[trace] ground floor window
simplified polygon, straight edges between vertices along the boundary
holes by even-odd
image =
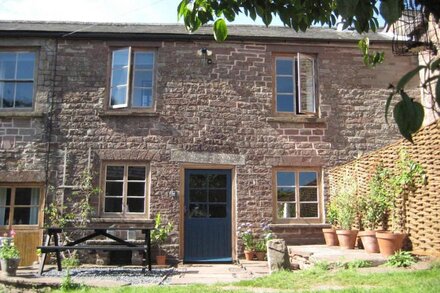
[[[320,186],[320,174],[319,170],[311,169],[278,169],[274,171],[274,199],[276,215],[276,220],[296,222],[294,221],[320,220],[321,216],[320,205],[321,205]]]
[[[40,202],[41,197],[40,192],[40,188],[28,187],[0,187],[0,226],[17,225],[38,225]]]
[[[148,165],[141,165],[125,163],[107,163],[104,167],[105,176],[103,190],[104,190],[103,205],[103,210],[104,214],[135,215],[139,215],[146,214],[147,208],[148,180]]]

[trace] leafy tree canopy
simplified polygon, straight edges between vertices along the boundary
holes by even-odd
[[[269,26],[274,18],[278,16],[284,25],[298,31],[305,31],[313,25],[323,25],[334,26],[338,21],[342,21],[344,29],[351,27],[361,34],[371,31],[376,32],[379,26],[378,18],[382,17],[387,25],[391,25],[400,18],[405,8],[403,0],[181,0],[177,10],[179,18],[183,18],[185,26],[192,33],[205,24],[212,23],[214,38],[218,41],[223,41],[227,38],[228,32],[226,21],[233,22],[238,14],[243,14],[254,20],[261,19],[265,25]],[[412,134],[421,127],[424,116],[423,106],[409,97],[404,88],[406,84],[422,70],[429,71],[434,75],[422,85],[426,88],[432,81],[439,80],[432,98],[440,105],[440,77],[437,72],[440,67],[438,60],[432,60],[427,66],[419,66],[402,77],[396,86],[390,86],[392,91],[387,100],[386,113],[387,116],[391,102],[394,97],[398,97],[402,99],[394,106],[393,115],[401,133],[408,140],[412,141]],[[422,7],[428,13],[432,14],[437,21],[440,17],[440,1],[428,0],[413,0],[417,7]],[[372,67],[383,61],[383,54],[377,53],[372,55],[368,53],[368,41],[363,40],[359,44],[366,64]]]

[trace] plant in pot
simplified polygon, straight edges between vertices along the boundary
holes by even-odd
[[[404,239],[406,235],[405,231],[406,209],[406,202],[409,194],[414,192],[417,188],[417,184],[426,184],[426,176],[422,166],[411,159],[405,150],[402,149],[399,154],[399,159],[396,166],[388,180],[387,184],[390,193],[389,206],[389,213],[391,217],[391,222],[392,232],[376,232],[376,236],[378,241],[380,251],[383,256],[390,256],[402,248]]]
[[[323,228],[322,231],[324,235],[326,245],[331,246],[338,246],[339,242],[336,234],[337,220],[337,208],[335,203],[333,200],[329,200],[326,206],[326,218],[327,222],[331,224],[333,228]]]
[[[20,254],[18,250],[14,244],[10,241],[4,241],[1,246],[0,249],[0,256],[1,270],[3,275],[10,276],[15,276],[20,262]]]
[[[260,261],[264,261],[267,253],[267,242],[272,239],[273,239],[273,234],[269,227],[270,226],[266,223],[262,223],[261,225],[262,225],[263,234],[262,238],[255,243],[255,252],[256,258]]]
[[[379,253],[379,248],[376,236],[376,232],[380,232],[383,231],[384,222],[385,222],[388,210],[390,206],[390,193],[387,187],[387,182],[390,173],[388,169],[384,168],[383,165],[379,165],[370,181],[370,192],[359,198],[359,211],[361,215],[361,220],[362,226],[365,230],[358,233],[365,250],[369,253]]]
[[[238,233],[238,235],[242,241],[244,246],[244,252],[246,260],[251,260],[254,258],[255,248],[256,243],[251,229],[251,225],[250,223],[246,223],[239,226]]]
[[[338,238],[339,244],[341,248],[350,249],[354,249],[356,241],[358,230],[351,229],[355,222],[358,210],[357,189],[357,185],[353,178],[349,177],[345,177],[342,183],[338,187],[336,193],[331,200],[334,200],[337,212],[337,221],[340,227],[336,232]]]
[[[162,224],[162,221],[160,213],[156,215],[155,221],[155,225],[154,229],[151,233],[151,237],[152,241],[155,245],[157,245],[158,250],[158,254],[156,257],[156,261],[157,265],[165,265],[166,263],[166,254],[160,254],[165,252],[161,250],[161,245],[168,239],[169,235],[173,229],[173,225],[170,221],[165,225]]]

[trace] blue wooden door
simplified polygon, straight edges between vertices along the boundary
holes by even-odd
[[[185,170],[185,201],[184,246],[184,262],[232,262],[231,227],[231,170]]]

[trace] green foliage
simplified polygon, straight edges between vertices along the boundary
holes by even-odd
[[[330,265],[327,261],[319,261],[313,264],[315,265],[311,268],[315,270],[326,271],[330,270],[331,266]]]
[[[74,254],[67,258],[62,259],[62,267],[68,268],[72,268],[79,267],[80,265],[80,261]]]
[[[337,227],[338,225],[338,212],[336,204],[336,201],[330,199],[327,203],[326,206],[326,219],[333,227]]]
[[[252,251],[255,249],[256,243],[253,235],[251,230],[249,228],[248,230],[239,232],[239,236],[241,239],[243,243],[244,247],[244,249],[248,251]]]
[[[363,260],[355,260],[349,262],[343,263],[341,267],[345,269],[355,269],[369,267],[373,266],[371,261]]]
[[[161,245],[168,239],[169,235],[173,229],[173,225],[170,221],[165,225],[162,224],[162,220],[161,215],[159,212],[156,216],[155,221],[155,225],[154,229],[151,233],[151,238],[154,244],[158,246],[159,252],[161,249]]]
[[[335,206],[337,222],[342,229],[349,230],[352,228],[355,222],[358,210],[357,186],[356,182],[351,176],[345,175],[342,182],[337,186],[335,194],[333,194],[330,200],[334,202]]]
[[[396,252],[393,255],[388,258],[387,265],[397,267],[406,267],[410,266],[416,262],[416,260],[412,254],[409,252],[400,250]]]
[[[255,245],[255,251],[260,252],[265,252],[267,249],[267,245],[266,247],[267,241],[264,239],[260,239],[262,240],[257,241]]]
[[[374,230],[383,227],[388,211],[392,204],[393,199],[390,190],[388,182],[391,175],[389,170],[382,165],[378,165],[370,181],[370,193],[360,197],[359,204],[359,210],[363,227],[369,230]]]
[[[61,281],[60,288],[61,292],[69,292],[73,290],[81,289],[83,286],[72,281],[72,279],[70,274],[70,270],[71,269],[67,268],[65,276],[63,277]]]
[[[10,241],[4,241],[2,244],[1,248],[0,246],[0,259],[16,259],[20,258],[20,253],[14,244],[9,242]]]
[[[369,53],[369,37],[365,37],[358,42],[358,46],[360,49],[363,57],[363,61],[366,66],[372,68],[379,64],[382,64],[384,60],[384,52],[375,52],[372,54]]]

